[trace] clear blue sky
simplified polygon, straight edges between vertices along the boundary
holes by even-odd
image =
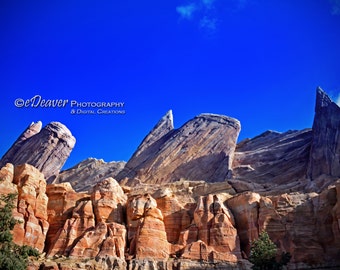
[[[21,132],[33,121],[41,120],[44,125],[52,121],[60,121],[68,127],[77,139],[77,143],[65,167],[69,167],[89,157],[102,158],[106,161],[128,160],[144,137],[156,123],[170,108],[174,111],[175,128],[199,114],[207,112],[227,115],[239,119],[242,125],[240,138],[253,137],[269,129],[281,131],[311,127],[314,114],[315,90],[319,85],[335,99],[340,94],[340,1],[336,0],[253,0],[233,0],[105,1],[30,1],[2,0],[0,4],[0,84],[1,94],[0,157],[4,154]],[[72,115],[70,105],[63,108],[18,108],[13,104],[17,98],[28,99],[37,94],[46,99],[64,99],[82,101],[104,102],[119,101],[125,102],[126,115]]]

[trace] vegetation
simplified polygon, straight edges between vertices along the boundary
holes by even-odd
[[[12,211],[14,207],[14,202],[17,194],[9,194],[7,195],[0,195],[0,269],[5,270],[23,270],[27,269],[28,261],[28,256],[39,256],[39,252],[35,249],[27,245],[21,246],[18,245],[13,242],[13,236],[11,231],[14,227],[19,221],[13,218]]]
[[[251,250],[249,260],[253,265],[252,269],[257,270],[276,270],[283,269],[283,266],[288,264],[290,260],[291,256],[289,252],[285,254],[285,252],[281,254],[281,258],[278,262],[276,259],[277,252],[277,248],[275,244],[271,240],[267,232],[263,231],[260,234],[258,239],[253,241],[251,245]]]

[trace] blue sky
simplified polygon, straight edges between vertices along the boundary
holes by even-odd
[[[21,132],[33,121],[41,120],[44,125],[52,121],[60,121],[68,127],[78,141],[64,168],[70,167],[89,157],[102,158],[106,161],[128,160],[144,137],[156,123],[169,109],[173,109],[175,127],[179,127],[194,116],[206,112],[222,114],[237,118],[241,121],[242,127],[240,138],[253,137],[269,129],[281,131],[311,127],[314,115],[315,89],[319,85],[336,100],[340,93],[340,0],[287,0],[283,1],[245,0],[112,1],[17,1],[3,0],[0,4],[0,77],[1,100],[0,155],[4,154]],[[63,108],[17,108],[13,103],[18,98],[29,99],[38,94],[45,99],[65,99],[83,102],[124,102],[125,115],[90,115],[72,114],[70,104]]]

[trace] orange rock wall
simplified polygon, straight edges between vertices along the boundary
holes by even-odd
[[[115,180],[109,177],[96,185],[91,193],[77,193],[67,183],[46,185],[43,175],[35,168],[27,164],[15,166],[8,164],[0,170],[0,187],[3,194],[18,193],[17,208],[12,212],[16,218],[23,222],[13,229],[14,241],[19,244],[27,244],[47,253],[48,257],[68,256],[80,259],[92,259],[106,267],[112,263],[126,266],[129,261],[136,267],[144,262],[158,261],[167,266],[167,261],[178,260],[217,262],[236,264],[249,256],[251,242],[258,237],[259,232],[266,230],[279,249],[292,254],[291,267],[298,269],[319,265],[340,265],[339,255],[340,247],[340,180],[319,194],[315,193],[301,194],[297,193],[263,196],[249,191],[233,196],[220,193],[203,196],[190,195],[192,199],[179,201],[177,196],[170,192],[162,192],[162,186],[158,190],[150,189],[135,193],[131,189],[128,197]]]

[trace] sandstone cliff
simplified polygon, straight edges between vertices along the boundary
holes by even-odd
[[[26,243],[46,252],[48,257],[53,258],[60,267],[54,269],[79,269],[88,265],[96,265],[97,269],[149,269],[146,267],[163,267],[163,269],[190,269],[194,268],[215,269],[250,269],[245,260],[249,254],[251,240],[256,239],[260,231],[265,229],[281,251],[292,253],[291,269],[304,269],[317,266],[339,266],[340,238],[340,203],[340,179],[320,193],[284,193],[279,195],[265,196],[252,192],[236,193],[230,188],[228,193],[220,190],[221,183],[206,184],[186,181],[161,185],[147,185],[141,188],[133,188],[126,194],[114,179],[109,178],[96,185],[91,193],[77,193],[66,183],[48,185],[45,193],[45,184],[42,174],[30,165],[13,166],[8,164],[0,170],[1,179],[0,184],[3,191],[19,193],[17,208],[13,214],[24,222],[17,225],[13,232],[16,243]],[[51,259],[35,263],[31,269],[50,269]],[[69,261],[65,260],[66,256],[73,259]]]
[[[49,183],[52,182],[57,175],[69,156],[75,144],[75,139],[67,127],[58,122],[52,122],[41,129],[42,124],[39,122],[31,124],[19,137],[10,149],[5,153],[0,162],[1,167],[7,163],[11,163],[17,165],[25,163],[31,164],[42,172]]]
[[[47,219],[47,206],[48,198],[46,194],[46,182],[42,173],[31,165],[25,164],[14,166],[8,163],[8,164],[0,169],[0,189],[2,194],[17,193],[17,206],[12,215],[21,222],[16,225],[13,231],[13,241],[20,245],[29,245],[37,249],[41,252],[44,250],[46,237],[49,226]]]

